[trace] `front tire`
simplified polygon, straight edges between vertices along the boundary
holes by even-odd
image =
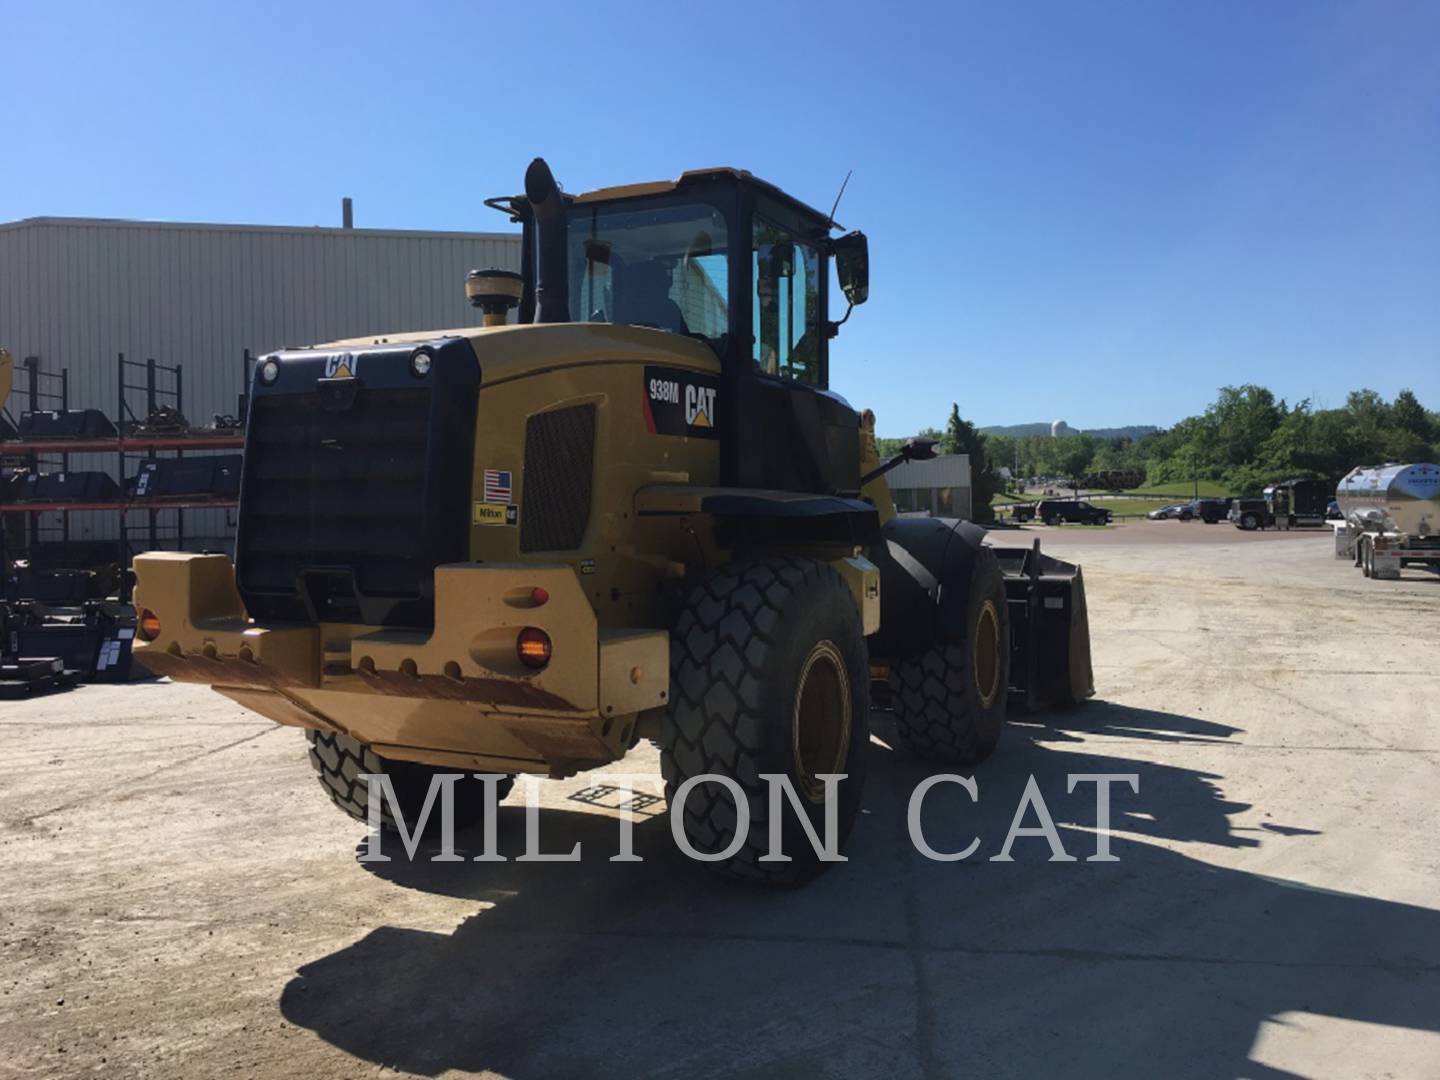
[[[859,811],[869,740],[868,651],[852,593],[832,566],[806,558],[776,558],[721,567],[690,592],[672,635],[671,698],[661,737],[661,766],[672,814],[681,785],[697,776],[720,775],[738,783],[749,812],[749,834],[731,855],[705,865],[730,876],[777,885],[799,885],[827,867],[813,849],[788,797],[782,801],[781,847],[789,862],[760,861],[769,852],[769,786],[762,774],[784,774],[798,793],[812,830],[825,840],[824,786],[815,776],[837,772],[837,845],[842,848]],[[688,793],[681,820],[686,839],[699,852],[716,855],[732,847],[737,835],[737,812],[731,792],[711,780],[695,784]]]
[[[363,774],[385,774],[389,776],[407,828],[413,830],[418,822],[432,778],[438,774],[461,773],[463,778],[455,784],[454,826],[459,830],[480,823],[485,813],[484,785],[463,770],[430,766],[380,757],[370,746],[344,734],[307,729],[310,762],[322,787],[335,805],[352,818],[368,824],[368,782],[359,778]],[[388,800],[381,799],[381,826],[392,833],[399,830]],[[513,777],[506,777],[497,787],[498,798],[503,800],[513,786]],[[427,827],[437,825],[440,819],[438,793]]]
[[[1253,514],[1245,514],[1241,520],[1241,528],[1247,531],[1252,531],[1256,529],[1258,524],[1258,518]]]
[[[1010,648],[1009,627],[1002,574],[992,551],[982,547],[977,553],[967,602],[966,637],[962,641],[938,644],[920,654],[891,665],[889,681],[895,717],[894,734],[901,746],[927,760],[969,767],[987,758],[997,746],[1006,718]]]

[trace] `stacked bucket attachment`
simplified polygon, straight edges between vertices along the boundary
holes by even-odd
[[[1010,701],[1024,706],[1029,711],[1073,705],[1094,694],[1086,600],[1082,572],[1078,566],[1041,553],[1038,538],[1032,548],[993,548],[1003,573],[1011,633]]]

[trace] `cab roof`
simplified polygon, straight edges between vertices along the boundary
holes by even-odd
[[[583,204],[670,193],[709,182],[727,179],[737,183],[749,184],[786,203],[803,214],[823,223],[828,222],[832,228],[842,228],[824,213],[792,196],[777,186],[759,178],[748,171],[727,166],[720,166],[686,171],[674,180],[661,180],[603,187],[578,194],[563,193],[566,200],[574,204]],[[516,201],[524,201],[525,196],[514,196]]]

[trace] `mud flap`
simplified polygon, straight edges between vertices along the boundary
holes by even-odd
[[[965,618],[977,550],[983,545],[985,529],[968,522],[939,518],[895,518],[883,526],[881,542],[871,548],[872,558],[881,573],[881,627],[871,642],[871,654],[891,661],[920,654],[939,641],[963,641],[968,631]]]
[[[1010,700],[1032,711],[1077,703],[1094,694],[1087,607],[1081,568],[1041,553],[1038,539],[1032,548],[994,548],[1004,576],[1011,632]]]
[[[1094,694],[1087,610],[1082,572],[1078,566],[1041,554],[1038,539],[1031,548],[992,547],[1003,576],[1009,620],[1010,650],[1009,700],[1031,711],[1077,703]],[[937,518],[894,519],[883,526],[881,544],[872,549],[881,574],[881,630],[871,639],[871,655],[891,662],[923,652],[937,642],[963,641],[968,631],[964,620],[977,552],[984,542],[986,531],[973,523]]]

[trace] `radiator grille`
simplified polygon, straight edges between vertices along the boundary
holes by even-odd
[[[589,404],[532,415],[526,427],[522,504],[520,516],[520,548],[522,552],[572,550],[581,546],[591,513],[596,417],[596,406]]]
[[[366,390],[347,411],[325,411],[315,393],[266,396],[255,401],[246,448],[242,549],[238,554],[244,590],[273,594],[295,594],[302,571],[333,567],[353,572],[357,592],[369,597],[419,597],[428,592],[433,565],[426,558],[425,502],[430,393],[428,389]]]

